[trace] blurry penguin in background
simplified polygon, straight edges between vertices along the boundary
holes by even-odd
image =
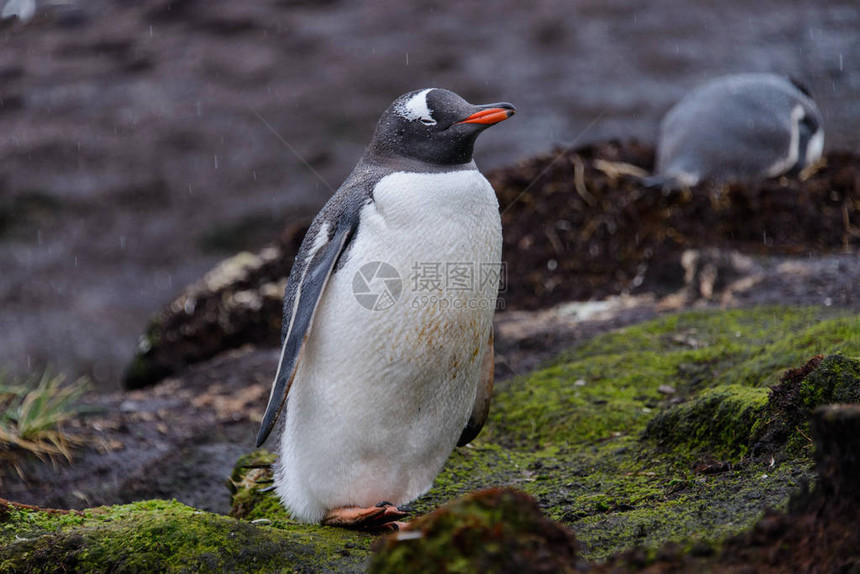
[[[821,158],[824,144],[824,135],[820,111],[805,87],[785,77],[763,73],[750,73],[719,77],[695,89],[669,110],[661,122],[656,161],[655,175],[644,180],[647,187],[693,186],[705,180],[721,183],[731,181],[752,182],[789,173],[798,173]]]
[[[35,14],[36,10],[36,4],[35,0],[8,0],[5,4],[0,12],[0,19],[4,20],[17,17],[20,21],[25,23],[31,20]]]

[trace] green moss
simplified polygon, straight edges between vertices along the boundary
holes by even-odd
[[[277,458],[274,454],[261,449],[244,456],[238,460],[228,483],[228,487],[233,494],[230,516],[250,520],[266,519],[287,522],[291,519],[271,487],[273,474],[271,466]]]
[[[574,527],[588,559],[600,558],[639,544],[655,549],[667,540],[681,540],[693,536],[718,541],[751,525],[766,507],[782,507],[795,487],[814,475],[806,452],[771,467],[770,455],[750,459],[751,444],[768,400],[768,386],[776,383],[781,370],[803,364],[810,355],[837,350],[860,352],[860,318],[822,309],[766,308],[723,312],[695,312],[670,316],[595,338],[564,353],[537,372],[498,384],[488,426],[472,447],[453,456],[431,492],[415,504],[422,510],[458,494],[462,487],[513,485],[536,497],[549,516]],[[645,430],[657,418],[662,419],[672,449],[646,438]],[[710,460],[733,461],[732,465],[692,464]]]
[[[721,460],[736,460],[742,458],[749,450],[754,426],[764,412],[768,399],[767,389],[727,385],[703,391],[694,400],[661,412],[650,421],[646,429],[645,436],[655,439],[662,448],[674,449],[675,453],[683,452],[698,455],[706,453]]]
[[[860,318],[824,309],[768,308],[722,312],[695,312],[670,316],[595,338],[564,353],[530,375],[501,382],[496,388],[490,419],[480,437],[468,447],[455,450],[431,491],[410,505],[415,515],[427,513],[462,495],[484,487],[511,486],[534,496],[547,516],[574,528],[586,559],[601,559],[638,545],[653,549],[670,540],[700,539],[717,542],[752,525],[766,508],[782,508],[795,488],[814,477],[808,451],[781,458],[772,467],[770,455],[755,457],[749,450],[768,400],[768,386],[777,382],[781,370],[802,364],[812,354],[837,350],[860,353]],[[277,500],[266,492],[248,516],[278,516]],[[729,461],[733,464],[706,464],[710,461]]]
[[[644,430],[657,408],[665,406],[666,395],[660,394],[660,386],[676,389],[675,398],[688,400],[705,389],[727,385],[765,387],[775,384],[781,371],[800,364],[816,353],[838,351],[860,353],[860,317],[833,317],[833,313],[819,309],[764,308],[723,312],[698,312],[675,315],[599,337],[561,355],[543,370],[500,384],[496,393],[488,433],[494,441],[511,446],[541,447],[553,443],[589,442]]]
[[[441,572],[468,574],[478,572],[575,572],[576,545],[573,533],[542,515],[534,500],[523,493],[509,489],[480,491],[446,505],[428,516],[418,519],[405,530],[382,540],[371,562],[370,571],[376,574],[402,572],[428,573],[435,574]]]
[[[410,505],[416,516],[427,513],[464,494],[490,486],[511,486],[534,497],[545,516],[575,529],[582,556],[595,561],[638,545],[652,550],[671,540],[703,539],[714,544],[749,527],[767,507],[782,508],[797,485],[814,478],[807,449],[788,453],[775,461],[748,450],[759,430],[783,414],[765,413],[768,387],[776,383],[780,370],[801,365],[813,354],[838,352],[860,356],[860,318],[827,310],[770,308],[724,312],[696,312],[667,317],[593,339],[566,352],[532,374],[498,384],[490,419],[480,437],[470,446],[455,451],[430,492]],[[79,571],[171,571],[214,570],[362,571],[373,538],[365,534],[292,522],[269,487],[271,454],[260,450],[242,459],[231,480],[237,519],[212,515],[170,502],[141,503],[60,516],[17,509],[0,516],[0,571],[74,570]],[[790,403],[800,415],[821,401],[857,399],[858,362],[836,355],[796,380]],[[456,522],[473,521],[484,533],[506,528],[491,514],[471,506]],[[473,565],[471,555],[452,556],[453,571]],[[700,464],[708,459],[733,461],[731,465]]]
[[[834,354],[839,353],[851,356],[860,356],[860,319],[857,315],[830,319],[804,327],[798,325],[795,331],[762,346],[749,349],[744,360],[737,363],[723,373],[718,382],[765,386],[771,386],[777,383],[780,375],[784,369],[804,364],[809,357],[820,354]]]
[[[209,571],[262,572],[287,570],[296,572],[341,571],[362,571],[369,539],[355,533],[319,527],[279,528],[258,525],[196,510],[174,501],[148,501],[125,505],[92,509],[81,513],[59,514],[36,510],[8,508],[0,516],[0,572],[47,572],[66,571],[89,572],[186,572]]]
[[[819,406],[831,403],[855,403],[860,402],[860,360],[848,358],[840,354],[826,356],[819,366],[808,375],[802,382],[800,386],[800,402],[810,412]]]
[[[860,360],[846,357],[840,354],[835,354],[824,357],[818,356],[810,360],[804,367],[787,372],[781,379],[780,383],[771,389],[767,411],[754,429],[754,437],[758,441],[757,448],[773,451],[785,445],[790,453],[797,453],[811,448],[809,421],[813,410],[822,405],[833,403],[860,403]]]

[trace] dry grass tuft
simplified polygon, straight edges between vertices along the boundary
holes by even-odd
[[[80,443],[80,439],[65,433],[62,424],[74,418],[80,413],[74,405],[90,385],[85,377],[64,385],[64,375],[53,375],[47,370],[40,378],[22,382],[10,382],[6,376],[0,374],[0,458],[9,460],[13,465],[20,454],[29,452],[41,459],[55,461],[59,456],[71,461],[71,448]]]

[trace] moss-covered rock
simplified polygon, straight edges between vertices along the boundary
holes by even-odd
[[[276,455],[262,449],[244,456],[239,459],[228,482],[228,487],[232,493],[232,501],[230,515],[235,518],[250,520],[262,519],[288,521],[289,515],[271,489],[273,478],[272,464],[277,459]]]
[[[284,289],[292,261],[305,230],[302,225],[292,229],[279,244],[267,247],[256,253],[242,252],[223,261],[197,282],[188,287],[153,319],[139,340],[137,351],[125,371],[124,384],[127,389],[136,389],[151,385],[188,365],[211,358],[221,352],[251,343],[277,347],[281,323],[281,309]]]
[[[275,528],[200,511],[173,501],[147,501],[127,505],[96,508],[81,512],[60,513],[48,510],[29,508],[0,502],[0,571],[25,573],[69,571],[80,572],[196,572],[202,571],[253,572],[287,571],[292,572],[360,572],[364,569],[370,537],[342,530],[313,527],[298,529]]]
[[[644,436],[655,439],[660,446],[671,450],[676,454],[690,454],[698,456],[706,453],[722,460],[739,460],[749,452],[783,457],[782,450],[787,448],[792,453],[811,447],[809,436],[809,423],[812,411],[819,406],[834,403],[860,403],[860,361],[837,354],[825,356],[818,354],[801,367],[786,371],[780,378],[780,382],[769,390],[759,387],[727,385],[705,390],[692,400],[661,412],[650,421]]]
[[[655,439],[662,448],[681,448],[688,453],[695,455],[709,454],[721,460],[742,458],[748,451],[752,438],[753,429],[767,406],[768,392],[762,388],[728,385],[705,390],[693,400],[662,412],[652,419],[645,430],[645,436]]]
[[[491,489],[474,493],[442,507],[429,515],[417,519],[405,529],[379,540],[369,571],[376,574],[403,572],[467,574],[478,572],[511,573],[571,573],[576,571],[576,545],[574,532],[543,516],[535,500],[523,493],[510,489]]]
[[[760,450],[775,450],[775,445],[785,444],[792,451],[811,448],[809,423],[812,412],[819,406],[834,403],[860,403],[860,361],[840,354],[826,356],[820,355],[809,360],[803,367],[787,371],[776,386],[771,389],[767,412],[756,433],[758,441],[756,448]]]

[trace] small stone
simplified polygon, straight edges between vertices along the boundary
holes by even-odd
[[[657,388],[658,392],[666,395],[671,395],[676,393],[676,389],[669,385],[667,385],[663,384],[665,385],[661,385]]]

